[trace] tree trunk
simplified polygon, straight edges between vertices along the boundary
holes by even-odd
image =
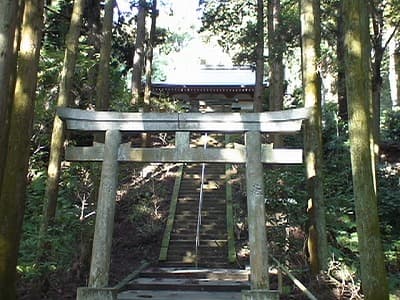
[[[344,8],[345,44],[345,59],[346,85],[348,101],[350,144],[356,219],[358,239],[358,245],[360,256],[361,276],[363,291],[366,300],[389,299],[388,293],[387,276],[384,261],[383,251],[381,242],[377,206],[377,200],[373,170],[374,160],[371,150],[371,117],[369,109],[372,95],[371,91],[370,68],[370,49],[368,12],[364,1],[360,0],[343,1]]]
[[[281,11],[280,0],[272,0],[268,2],[268,40],[270,77],[269,80],[269,110],[272,111],[281,110],[283,106],[284,84],[283,86],[284,79],[283,52],[284,46],[280,34]],[[271,135],[274,146],[278,147],[282,145],[282,139],[280,135],[276,134]]]
[[[148,45],[146,53],[146,81],[144,97],[144,110],[145,112],[150,110],[151,87],[152,81],[152,70],[153,56],[153,52],[155,44],[156,25],[157,13],[158,15],[157,6],[157,0],[153,0],[152,6],[151,25]]]
[[[337,66],[338,70],[337,75],[337,83],[338,105],[338,115],[341,120],[347,122],[348,118],[347,105],[347,98],[345,82],[344,57],[344,38],[343,13],[342,8],[343,6],[339,3],[336,26],[337,24],[337,47],[336,51],[337,57]]]
[[[43,209],[43,217],[39,237],[40,242],[39,251],[43,251],[43,243],[49,224],[53,223],[55,217],[56,211],[61,162],[63,152],[64,136],[64,126],[62,120],[56,115],[55,115],[51,140],[50,155],[47,176],[47,181]],[[70,27],[65,42],[66,48],[64,58],[63,68],[61,74],[57,104],[58,107],[65,107],[71,105],[71,91],[78,50],[78,42],[80,34],[85,0],[75,0],[72,13]]]
[[[380,129],[380,114],[381,94],[383,79],[382,81],[381,71],[382,63],[385,50],[383,43],[384,14],[384,10],[379,0],[369,0],[369,6],[371,11],[372,29],[373,27],[372,45],[374,53],[373,57],[372,68],[372,104],[371,108],[372,122],[372,132],[374,139],[374,149],[372,149],[377,157],[379,151]]]
[[[400,110],[400,44],[398,43],[396,38],[392,38],[389,43],[389,80],[391,97],[392,107],[393,110]],[[394,30],[396,29],[391,29]]]
[[[283,93],[284,95],[283,86],[284,74],[283,61],[282,63],[283,57],[282,53],[283,51],[283,47],[280,36],[279,32],[280,28],[281,16],[280,17],[281,11],[280,0],[272,0],[268,2],[268,38],[269,60],[270,69],[269,106],[269,110],[280,110],[283,106]]]
[[[146,0],[140,0],[139,3],[137,19],[137,26],[135,47],[133,59],[132,80],[132,104],[137,105],[141,108],[143,108],[143,104],[142,85],[141,80],[143,71],[144,61],[144,47],[145,35],[146,31],[145,28],[146,6]]]
[[[257,0],[257,33],[256,56],[256,73],[254,99],[254,112],[259,112],[263,111],[264,93],[264,88],[263,84],[264,78],[264,5],[263,0]]]
[[[147,47],[146,52],[145,75],[146,77],[143,104],[143,112],[149,112],[151,108],[151,96],[152,74],[153,52],[155,45],[156,23],[157,13],[158,15],[157,6],[157,0],[153,0],[152,6],[151,25]],[[150,146],[150,134],[146,133],[142,133],[142,147],[146,147]]]
[[[38,65],[43,22],[43,10],[44,4],[43,0],[26,0],[22,26],[21,45],[18,58],[18,67],[16,84],[13,102],[11,103],[9,132],[8,137],[8,150],[4,168],[4,176],[1,183],[0,206],[0,299],[16,300],[16,269],[26,195],[27,173],[34,112],[34,103],[38,69]]]
[[[306,122],[304,137],[305,159],[308,189],[310,197],[308,210],[309,216],[308,241],[308,246],[311,269],[314,275],[318,274],[320,270],[325,270],[327,266],[328,250],[326,232],[325,206],[324,202],[322,172],[322,134],[321,130],[322,126],[321,99],[321,79],[318,70],[318,64],[320,60],[320,5],[319,0],[301,0],[301,33],[302,55],[302,68],[303,90],[304,105],[312,110],[309,118]]]
[[[0,182],[1,184],[3,173],[5,160],[7,153],[6,138],[8,130],[8,115],[10,103],[10,92],[12,84],[10,81],[11,76],[10,75],[15,69],[15,64],[13,64],[14,59],[13,46],[14,39],[17,22],[18,1],[12,0],[7,0],[5,1],[0,1],[0,86],[2,90],[0,94],[0,166]]]
[[[115,4],[115,0],[107,0],[105,4],[104,12],[104,16],[102,29],[101,44],[100,53],[99,70],[97,78],[96,89],[96,110],[108,110],[109,108],[111,94],[110,91],[110,68],[109,68],[111,57],[111,43],[112,37],[113,15],[113,11]]]
[[[100,12],[101,10],[100,1],[96,0],[87,0],[87,11],[88,41],[90,48],[88,52],[88,59],[92,61],[93,63],[88,71],[88,83],[85,89],[85,97],[90,104],[94,104],[96,95],[96,91],[95,91],[97,79],[98,69],[97,55],[99,54],[101,45],[100,41],[101,37],[101,23]]]

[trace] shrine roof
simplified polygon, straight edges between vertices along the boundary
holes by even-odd
[[[161,86],[202,86],[200,87],[209,86],[255,86],[255,71],[248,67],[220,67],[207,67],[179,70],[173,71],[168,73],[166,79],[163,81],[159,81],[153,82],[154,85]]]

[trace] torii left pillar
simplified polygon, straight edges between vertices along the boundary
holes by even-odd
[[[114,223],[116,191],[118,180],[118,153],[121,140],[121,134],[119,130],[108,130],[105,134],[104,158],[103,158],[98,200],[96,214],[95,230],[94,234],[91,263],[90,270],[88,288],[78,288],[77,300],[88,300],[101,299],[112,300],[116,299],[116,290],[108,288],[109,273],[111,250]]]
[[[264,178],[263,166],[261,159],[261,133],[258,131],[250,131],[245,133],[246,143],[246,176],[247,198],[248,222],[251,276],[250,275],[251,290],[246,290],[242,291],[242,300],[279,300],[279,292],[269,290],[269,273],[268,254],[266,234],[265,211]]]

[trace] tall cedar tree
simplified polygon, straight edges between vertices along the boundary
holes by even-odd
[[[33,126],[35,90],[36,90],[40,45],[42,35],[44,0],[26,0],[22,25],[20,49],[18,55],[18,66],[14,96],[10,110],[7,157],[5,161],[4,172],[7,176],[2,177],[0,200],[0,299],[16,300],[16,269],[26,196],[27,175],[30,150],[30,142]]]
[[[263,111],[264,89],[263,83],[264,75],[264,5],[263,0],[257,0],[257,30],[256,53],[256,74],[254,98],[254,111],[259,112]]]
[[[100,56],[98,64],[98,69],[96,83],[96,110],[101,111],[105,111],[109,110],[111,93],[110,90],[110,66],[111,56],[112,38],[113,16],[113,11],[116,4],[116,0],[107,0],[104,7],[104,15],[102,23],[102,28],[100,38]],[[94,191],[91,195],[91,200],[96,204],[98,197],[98,190],[100,182],[99,163],[93,162],[91,165],[92,170],[91,175],[94,186]],[[94,137],[95,142],[104,143],[104,133],[95,133]]]
[[[319,0],[300,0],[301,20],[302,72],[304,106],[310,108],[311,113],[307,121],[304,136],[305,158],[308,191],[310,196],[308,206],[309,221],[308,232],[308,243],[309,259],[312,272],[316,275],[321,270],[327,268],[328,246],[327,248],[326,225],[325,210],[323,190],[322,172],[322,134],[321,130],[322,126],[321,107],[321,81],[318,69],[320,57],[320,5]]]
[[[156,25],[156,21],[158,13],[157,8],[157,0],[153,0],[152,4],[151,25],[147,47],[146,56],[146,81],[144,97],[144,110],[145,112],[150,110],[151,87],[152,71],[153,55],[155,44]]]
[[[274,111],[281,110],[283,106],[284,82],[283,49],[284,50],[283,40],[280,34],[281,18],[281,0],[272,0],[268,2],[268,38],[269,60],[270,76],[269,99],[269,110]]]
[[[398,30],[394,33],[397,38],[392,38],[389,43],[388,47],[389,51],[389,79],[392,107],[393,110],[400,110],[400,36]],[[393,32],[394,32],[395,28],[392,28]]]
[[[135,46],[133,59],[132,80],[132,98],[131,103],[143,107],[142,82],[141,82],[143,71],[145,55],[144,51],[144,46],[146,30],[145,28],[146,8],[146,0],[139,0],[139,3],[137,19],[137,25]]]
[[[111,95],[110,90],[110,69],[112,36],[113,16],[113,11],[116,3],[115,0],[107,0],[105,4],[101,40],[100,57],[99,66],[99,70],[97,78],[96,89],[96,110],[108,110]]]
[[[370,110],[372,98],[371,86],[370,59],[369,18],[367,8],[363,0],[355,0],[351,1],[342,1],[344,15],[346,87],[348,99],[350,146],[356,219],[360,259],[362,288],[366,300],[389,300],[387,278],[381,241],[377,205],[377,199],[374,176],[374,161],[371,139],[372,124]]]
[[[378,146],[380,134],[380,117],[381,95],[383,81],[381,71],[386,46],[383,45],[384,15],[383,1],[379,0],[369,0],[369,4],[364,5],[369,6],[372,24],[373,33],[371,37],[373,50],[374,53],[372,63],[372,107],[372,133],[374,137],[374,147],[375,155],[378,155]]]
[[[0,181],[1,183],[3,173],[7,147],[6,146],[6,138],[8,129],[8,114],[10,103],[10,91],[12,85],[10,81],[10,74],[15,67],[13,64],[13,44],[15,33],[17,17],[18,1],[12,0],[5,1],[0,1],[0,86],[2,90],[0,94],[0,169]]]
[[[284,40],[280,34],[281,26],[281,0],[270,0],[268,3],[268,56],[270,74],[269,79],[269,111],[275,111],[283,109],[284,82],[284,68],[283,64]],[[278,134],[272,134],[271,137],[275,147],[279,147],[283,145],[282,136]]]
[[[336,48],[337,62],[337,84],[338,106],[338,115],[340,119],[346,122],[348,120],[347,103],[347,98],[345,82],[344,57],[344,35],[343,14],[342,10],[343,6],[338,1],[338,11],[336,21],[336,28],[337,26],[336,34],[337,44]],[[339,132],[342,134],[345,132]]]
[[[145,71],[145,85],[143,103],[143,112],[149,112],[151,108],[151,91],[152,79],[151,81],[152,76],[153,52],[155,45],[156,24],[157,14],[158,14],[157,7],[157,0],[153,0],[152,5],[151,21],[151,25],[148,39],[146,52]],[[150,146],[150,137],[148,133],[142,133],[142,146],[146,147]]]
[[[54,220],[56,211],[61,161],[63,152],[64,134],[64,126],[62,120],[55,114],[51,139],[50,155],[47,175],[47,179],[45,195],[43,207],[43,220],[42,218],[39,240],[39,251],[43,251],[42,246],[48,227]],[[72,13],[69,30],[66,36],[65,44],[66,46],[63,65],[59,86],[59,92],[57,102],[57,107],[65,107],[71,105],[71,92],[78,51],[78,42],[81,30],[82,18],[85,4],[85,0],[75,0]]]

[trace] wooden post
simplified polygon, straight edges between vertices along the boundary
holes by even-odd
[[[257,131],[250,131],[245,134],[246,140],[246,172],[247,194],[247,204],[248,216],[250,257],[251,277],[251,288],[259,290],[267,290],[269,286],[268,259],[268,255],[266,239],[265,214],[264,191],[264,187],[263,168],[261,160],[261,134]]]
[[[187,132],[176,132],[175,135],[175,146],[177,150],[177,154],[178,156],[182,156],[183,154],[189,150],[190,146],[189,147],[190,141],[190,132],[186,131]]]
[[[114,288],[95,288],[79,287],[77,290],[77,300],[100,300],[98,299],[105,300],[117,300],[117,298],[118,290]]]
[[[118,173],[118,151],[121,140],[121,135],[119,130],[107,130],[105,136],[104,159],[102,165],[101,178],[100,182],[98,202],[96,216],[95,230],[93,244],[91,264],[88,287],[92,288],[99,288],[106,287],[108,283],[110,259],[114,220],[115,206],[115,201]]]

